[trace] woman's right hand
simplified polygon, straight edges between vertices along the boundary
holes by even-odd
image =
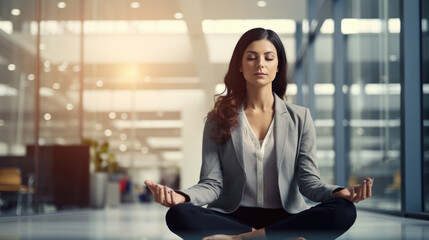
[[[183,195],[177,193],[173,190],[169,188],[166,186],[161,185],[149,180],[146,180],[145,183],[153,194],[156,202],[166,207],[170,207],[181,203],[184,203],[186,199]]]

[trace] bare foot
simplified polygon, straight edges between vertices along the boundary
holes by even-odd
[[[236,240],[235,236],[233,235],[228,235],[216,234],[218,235],[214,235],[203,238],[202,240]]]

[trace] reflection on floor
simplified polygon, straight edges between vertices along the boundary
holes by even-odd
[[[0,217],[0,239],[32,239],[43,240],[47,239],[51,240],[56,239],[113,239],[158,240],[175,240],[180,239],[169,231],[164,222],[164,216],[167,209],[159,205],[151,204],[132,204],[128,205],[123,205],[118,208],[101,210],[87,210],[40,215],[19,217]],[[341,240],[380,239],[413,239],[429,239],[429,221],[403,218],[387,215],[377,214],[364,211],[358,211],[358,218],[356,223],[347,233],[340,237]]]

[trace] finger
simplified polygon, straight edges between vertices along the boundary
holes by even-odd
[[[160,200],[160,187],[159,189],[158,184],[156,184],[155,187],[154,191],[155,202],[160,203],[161,203]]]
[[[149,189],[153,194],[155,191],[155,183],[149,180],[147,180],[144,182],[149,188]]]
[[[353,187],[352,186],[353,196],[352,202],[358,203],[359,201],[359,194],[355,189],[357,188]]]
[[[372,196],[372,189],[373,181],[372,179],[368,179],[367,186],[367,198],[368,198]]]
[[[348,196],[349,200],[353,202],[355,197],[355,192],[354,187],[350,187],[348,188],[349,190],[350,195]]]
[[[164,186],[164,206],[169,207],[171,206],[171,201],[170,203],[171,199],[169,192],[168,194],[169,188],[168,190],[167,186]]]
[[[164,205],[164,202],[165,198],[163,186],[158,184],[159,192],[159,199],[161,204]]]
[[[176,194],[173,190],[169,190],[170,192],[171,203],[172,205],[176,205],[177,204],[175,200],[174,195]]]
[[[358,199],[361,200],[363,199],[363,193],[362,189],[366,187],[366,183],[365,183],[362,181],[359,187],[358,194]]]
[[[363,180],[363,185],[361,189],[362,194],[361,196],[361,200],[366,199],[367,197],[367,190],[368,184],[366,183],[369,183],[367,179]]]

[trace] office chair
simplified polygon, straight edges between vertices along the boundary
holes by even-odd
[[[24,185],[22,185],[22,179],[21,172],[19,168],[0,168],[0,195],[2,191],[3,192],[16,192],[18,195],[16,213],[17,215],[21,215],[22,211],[22,196],[23,194],[27,194],[27,207],[29,207],[30,203],[30,196],[34,193],[34,189],[32,187],[28,187]]]

